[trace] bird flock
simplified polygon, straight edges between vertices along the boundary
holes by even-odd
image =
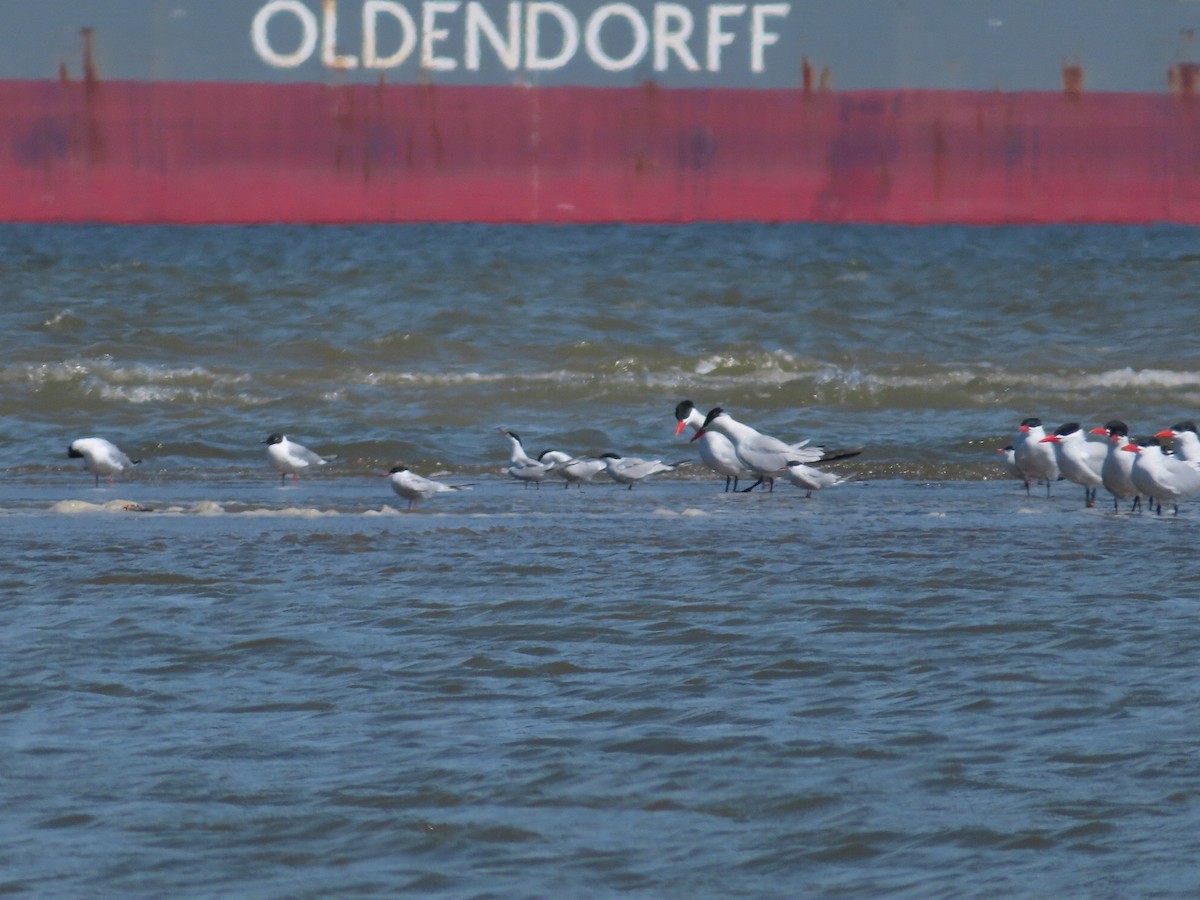
[[[1085,506],[1095,507],[1097,491],[1101,486],[1112,495],[1114,510],[1119,510],[1120,500],[1130,500],[1130,511],[1140,509],[1142,496],[1147,498],[1147,506],[1161,516],[1164,503],[1170,503],[1177,515],[1179,502],[1200,496],[1200,439],[1194,422],[1184,421],[1159,431],[1154,436],[1130,439],[1128,426],[1121,420],[1112,420],[1086,434],[1078,422],[1068,422],[1048,435],[1039,417],[1023,419],[1011,445],[1001,450],[1006,465],[1014,476],[1023,480],[1028,494],[1034,482],[1044,484],[1048,497],[1054,481],[1066,480],[1084,487]],[[1170,439],[1174,448],[1169,453],[1162,442]],[[1089,440],[1087,435],[1103,436],[1101,440]]]
[[[740,491],[747,492],[763,484],[773,492],[776,479],[782,477],[806,491],[805,495],[846,482],[847,477],[815,468],[811,462],[847,459],[863,452],[861,447],[831,451],[809,446],[808,440],[790,444],[735,420],[719,406],[703,416],[691,401],[685,400],[675,406],[676,438],[690,425],[694,432],[691,441],[698,446],[701,463],[725,478],[725,491],[738,491],[741,480],[755,478],[754,483]],[[631,490],[636,484],[691,463],[691,458],[669,463],[659,459],[646,459],[607,452],[594,456],[576,456],[557,450],[546,450],[535,458],[526,453],[519,433],[503,426],[498,430],[510,443],[509,465],[503,471],[514,479],[539,488],[547,478],[562,479],[566,487],[590,483],[602,474]],[[82,459],[98,485],[101,477],[112,480],[139,463],[103,437],[78,438],[69,445],[68,457]],[[336,455],[321,455],[275,431],[263,440],[270,462],[279,473],[282,486],[290,475],[295,483],[301,473],[330,464]],[[473,484],[450,484],[420,475],[399,463],[386,473],[394,493],[409,501],[409,511],[438,494],[469,489]]]

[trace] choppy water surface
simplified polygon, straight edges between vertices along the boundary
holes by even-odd
[[[1200,886],[1198,507],[1163,518],[1084,508],[1081,487],[1031,495],[999,472],[994,455],[1025,415],[1095,425],[1117,415],[1142,434],[1200,414],[1200,350],[1193,339],[1200,247],[1186,228],[893,229],[744,226],[669,228],[108,229],[0,228],[0,451],[0,749],[0,891],[41,896],[644,896],[1193,897]],[[508,452],[496,426],[520,429],[533,449],[690,457],[670,412],[686,396],[780,434],[868,450],[840,468],[858,479],[809,499],[788,484],[770,494],[731,494],[697,468],[636,487],[527,490],[500,474]],[[135,477],[98,488],[64,450],[83,434],[107,435],[143,461]],[[406,514],[380,474],[395,460],[473,487]],[[339,458],[319,474],[281,486],[259,441],[278,430]]]

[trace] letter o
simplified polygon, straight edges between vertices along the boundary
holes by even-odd
[[[645,55],[649,46],[649,28],[638,10],[631,5],[624,3],[613,3],[599,8],[589,19],[586,30],[585,43],[589,57],[602,69],[613,72],[626,70],[635,66]],[[606,21],[615,16],[622,17],[628,21],[633,32],[634,46],[627,55],[619,59],[614,59],[605,52],[600,40],[600,31]]]
[[[319,26],[315,15],[299,0],[270,0],[256,14],[252,23],[252,40],[255,51],[269,65],[281,68],[296,68],[308,60],[315,51],[319,36]],[[279,53],[270,44],[267,33],[269,22],[277,13],[289,12],[299,20],[302,31],[302,39],[297,50],[289,54]]]

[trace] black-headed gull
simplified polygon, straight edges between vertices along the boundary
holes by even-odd
[[[289,440],[286,436],[280,433],[271,433],[262,443],[266,444],[272,465],[281,472],[281,484],[284,483],[288,474],[292,475],[294,483],[298,481],[298,474],[310,468],[327,465],[332,457],[326,458],[319,455],[300,444]]]
[[[97,487],[101,476],[107,477],[110,484],[113,484],[113,476],[120,474],[142,461],[131,459],[113,443],[104,438],[90,437],[73,440],[69,446],[67,457],[72,458],[82,458],[86,469],[94,475]]]

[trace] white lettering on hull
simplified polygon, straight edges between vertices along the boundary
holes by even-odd
[[[448,72],[461,68],[474,72],[493,66],[506,71],[557,71],[580,59],[602,72],[624,72],[647,65],[660,74],[675,69],[716,74],[728,70],[731,50],[753,75],[767,71],[768,49],[780,43],[778,28],[792,11],[789,2],[686,4],[678,2],[655,2],[649,16],[629,2],[602,3],[582,18],[567,5],[551,0],[512,0],[504,5],[471,0],[271,0],[260,7],[251,22],[250,37],[255,54],[268,66],[285,69],[301,67],[316,56],[325,68],[386,70],[401,67],[415,57],[423,71]],[[339,46],[339,17],[358,14],[361,24],[359,47]]]

